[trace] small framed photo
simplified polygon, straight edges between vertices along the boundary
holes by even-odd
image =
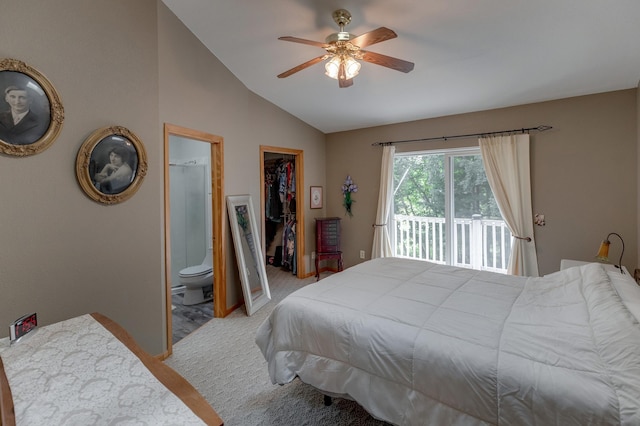
[[[310,209],[321,209],[323,206],[323,190],[321,186],[310,186]]]
[[[145,149],[138,137],[126,128],[119,126],[100,128],[95,131],[88,137],[79,150],[76,161],[76,174],[80,185],[87,195],[95,201],[105,204],[116,204],[126,200],[135,194],[147,172],[148,167]]]
[[[59,134],[64,120],[64,111],[59,97],[55,89],[45,76],[30,66],[21,61],[7,58],[0,58],[0,153],[16,156],[29,156],[41,152],[50,146]]]

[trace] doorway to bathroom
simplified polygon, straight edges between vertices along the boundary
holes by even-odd
[[[276,267],[288,270],[298,278],[304,278],[307,274],[304,260],[305,244],[304,207],[304,174],[303,151],[294,149],[260,145],[261,167],[261,200],[262,240],[263,250],[268,267]]]
[[[164,130],[165,148],[165,257],[167,346],[171,355],[171,345],[213,317],[222,317],[226,315],[226,281],[224,252],[222,248],[222,221],[224,205],[222,178],[223,174],[222,137],[165,123]]]

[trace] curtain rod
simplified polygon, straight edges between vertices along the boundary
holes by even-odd
[[[507,133],[515,133],[519,132],[523,133],[531,131],[540,131],[540,132],[552,129],[552,126],[544,125],[539,125],[541,126],[534,127],[500,131],[488,132],[469,134],[449,136],[436,137],[417,139],[395,141],[377,142],[372,144],[372,146],[391,145],[401,143],[413,142],[428,141],[456,139],[464,138],[488,136],[493,135]]]

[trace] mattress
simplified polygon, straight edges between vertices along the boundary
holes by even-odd
[[[51,425],[55,424],[74,425],[125,424],[148,425],[222,425],[222,421],[202,396],[183,378],[174,371],[142,350],[128,333],[109,318],[96,313],[77,317],[38,329],[10,347],[6,341],[0,347],[0,425]]]
[[[257,331],[256,341],[267,362],[272,383],[285,384],[297,378],[329,395],[341,395],[355,400],[376,418],[400,425],[447,424],[545,425],[622,424],[640,424],[640,324],[618,290],[600,264],[589,264],[538,278],[516,277],[407,259],[383,258],[365,262],[294,292],[277,305]],[[638,296],[638,289],[625,282],[625,291]]]

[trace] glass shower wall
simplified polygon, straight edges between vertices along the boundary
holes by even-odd
[[[175,161],[170,161],[170,206],[172,287],[178,287],[180,283],[178,274],[182,268],[201,264],[210,245],[211,224],[210,203],[210,192],[208,176],[208,162],[204,157],[199,159]]]

